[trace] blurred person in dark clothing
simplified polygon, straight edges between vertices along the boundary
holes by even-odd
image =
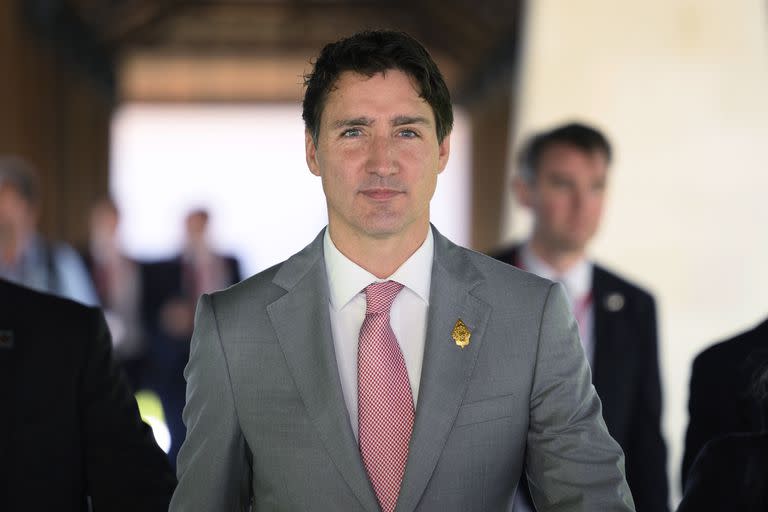
[[[150,428],[140,419],[136,403],[112,357],[110,336],[102,314],[98,309],[28,289],[0,279],[0,411],[0,510],[7,512],[24,512],[49,510],[83,512],[91,508],[95,511],[158,512],[167,510],[176,481],[164,454],[156,445]]]
[[[140,264],[125,255],[119,242],[118,231],[120,216],[117,206],[111,198],[103,198],[94,203],[91,209],[89,221],[90,233],[87,250],[83,251],[83,259],[88,269],[111,332],[115,356],[125,371],[133,389],[138,389],[141,383],[141,373],[145,346],[140,315],[141,281]]]
[[[768,325],[768,320],[762,324],[763,334],[760,356],[751,359],[760,368],[753,385],[754,393],[739,393],[739,397],[731,399],[733,403],[745,404],[750,401],[750,412],[760,411],[761,431],[731,433],[717,437],[707,442],[687,471],[684,495],[677,512],[765,512],[768,508],[768,426],[768,354],[764,351],[768,342],[765,329]],[[752,371],[736,374],[719,374],[712,379],[727,388],[731,385],[744,380]],[[718,355],[727,357],[723,349],[729,345],[720,345]],[[735,411],[722,404],[721,414]],[[726,384],[723,377],[729,380]]]
[[[184,275],[183,277],[196,303],[200,295],[225,288],[241,280],[240,268],[237,259],[232,256],[218,253],[213,247],[209,239],[210,214],[204,209],[195,209],[188,213],[185,220],[185,226],[186,238],[183,252],[180,256],[180,261]]]
[[[185,240],[182,252],[175,258],[143,265],[143,316],[148,338],[147,385],[158,393],[162,402],[171,437],[169,457],[174,465],[178,451],[184,439],[186,430],[181,417],[185,401],[186,384],[183,374],[189,355],[190,342],[193,329],[195,306],[200,295],[227,287],[241,280],[239,265],[234,257],[218,253],[211,245],[208,231],[210,216],[205,209],[196,209],[189,212],[185,219]]]
[[[519,175],[515,178],[514,189],[520,203],[530,209],[534,217],[533,232],[528,240],[493,254],[496,258],[564,285],[579,327],[582,344],[591,366],[594,385],[603,405],[603,415],[610,433],[623,448],[626,459],[626,475],[638,512],[668,511],[668,488],[666,468],[666,448],[661,432],[662,399],[658,358],[657,324],[655,302],[651,294],[590,259],[586,250],[597,231],[601,220],[612,154],[610,143],[598,129],[579,123],[570,123],[536,135],[528,140],[521,154]],[[519,494],[517,511],[533,510],[524,484]]]
[[[752,329],[708,348],[699,354],[694,360],[691,374],[689,400],[689,423],[686,436],[682,470],[683,488],[687,488],[692,464],[708,441],[727,434],[764,431],[768,428],[764,409],[752,393],[754,379],[768,362],[768,317],[763,322]]]
[[[28,163],[16,156],[0,156],[0,277],[42,291],[51,293],[92,305],[97,305],[97,298],[80,257],[69,245],[47,241],[38,233],[36,227],[39,209],[39,185],[36,174]]]

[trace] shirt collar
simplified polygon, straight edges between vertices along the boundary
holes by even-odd
[[[342,309],[358,294],[371,283],[392,280],[402,284],[420,297],[428,305],[431,280],[431,274],[434,252],[434,237],[430,228],[424,242],[392,275],[381,280],[352,261],[339,251],[331,239],[327,228],[324,235],[324,256],[329,285],[331,306],[336,310]]]
[[[593,265],[588,259],[583,258],[569,268],[566,272],[561,274],[541,258],[537,256],[530,246],[529,242],[522,246],[520,253],[520,261],[525,270],[550,280],[562,283],[565,287],[570,298],[574,299],[578,299],[585,296],[592,291],[592,283]]]

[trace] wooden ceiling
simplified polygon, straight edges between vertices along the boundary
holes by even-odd
[[[430,50],[445,74],[456,99],[467,101],[481,92],[487,83],[511,72],[516,60],[523,0],[268,0],[19,0],[25,2],[39,31],[41,17],[53,18],[74,23],[100,55],[105,55],[115,70],[117,93],[121,99],[147,101],[248,100],[291,101],[301,96],[300,76],[311,68],[310,61],[326,43],[366,28],[394,28],[411,33]],[[50,16],[52,11],[59,12],[58,18]]]

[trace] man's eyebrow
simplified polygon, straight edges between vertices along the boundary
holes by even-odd
[[[363,117],[358,117],[360,118],[342,119],[333,122],[332,128],[336,129],[345,127],[356,126],[369,126],[373,124],[373,120],[369,118]]]
[[[334,129],[356,126],[372,126],[375,122],[372,118],[364,117],[357,117],[359,118],[340,119],[333,122],[332,127]],[[392,126],[399,126],[413,124],[431,125],[431,121],[427,117],[421,116],[415,116],[401,115],[393,118],[391,122]]]
[[[432,124],[428,118],[421,116],[396,116],[392,121],[392,126],[398,126],[412,124],[423,124],[427,125]]]

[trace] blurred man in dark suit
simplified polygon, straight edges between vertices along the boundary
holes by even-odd
[[[150,428],[140,419],[136,403],[112,358],[110,336],[100,310],[25,288],[0,280],[0,411],[0,509],[5,512],[50,510],[80,512],[89,510],[89,502],[93,511],[166,511],[175,485],[175,479],[162,451],[156,445]]]
[[[696,457],[708,441],[730,433],[757,432],[768,429],[763,412],[752,391],[755,376],[760,373],[768,362],[768,318],[756,327],[735,337],[712,346],[700,353],[694,360],[691,376],[689,402],[689,423],[686,438],[682,470],[683,488],[687,487],[688,474]]]
[[[209,239],[209,213],[204,209],[194,209],[188,213],[185,219],[185,236],[184,247],[179,255],[170,259],[143,265],[143,317],[148,340],[147,363],[144,382],[160,396],[171,437],[171,447],[168,455],[174,467],[178,451],[184,439],[186,431],[182,419],[186,385],[183,375],[184,368],[188,361],[190,342],[193,330],[195,306],[200,295],[225,288],[241,280],[239,263],[233,256],[221,254],[213,248]]]
[[[105,197],[95,202],[91,208],[89,221],[89,242],[87,248],[81,251],[82,257],[93,283],[111,333],[115,357],[125,372],[132,389],[136,390],[141,389],[146,347],[140,314],[142,281],[140,264],[126,255],[121,245],[118,234],[120,219],[120,213],[114,200]]]
[[[37,224],[41,206],[41,195],[40,184],[36,171],[27,161],[12,155],[0,155],[0,278],[8,280],[41,291],[69,298],[90,305],[97,305],[98,301],[91,282],[81,259],[75,250],[66,243],[49,241],[38,232]]]
[[[594,385],[603,404],[603,415],[609,431],[625,451],[627,478],[638,512],[667,511],[668,493],[665,444],[661,434],[661,412],[662,404],[658,357],[655,301],[649,293],[589,259],[586,248],[598,229],[601,219],[612,151],[607,138],[595,128],[572,122],[535,136],[526,143],[521,155],[520,172],[513,185],[520,204],[529,208],[534,216],[533,232],[527,242],[506,249],[494,255],[498,259],[544,277],[563,283],[579,326],[582,343],[591,365]],[[518,510],[533,509],[522,493]]]

